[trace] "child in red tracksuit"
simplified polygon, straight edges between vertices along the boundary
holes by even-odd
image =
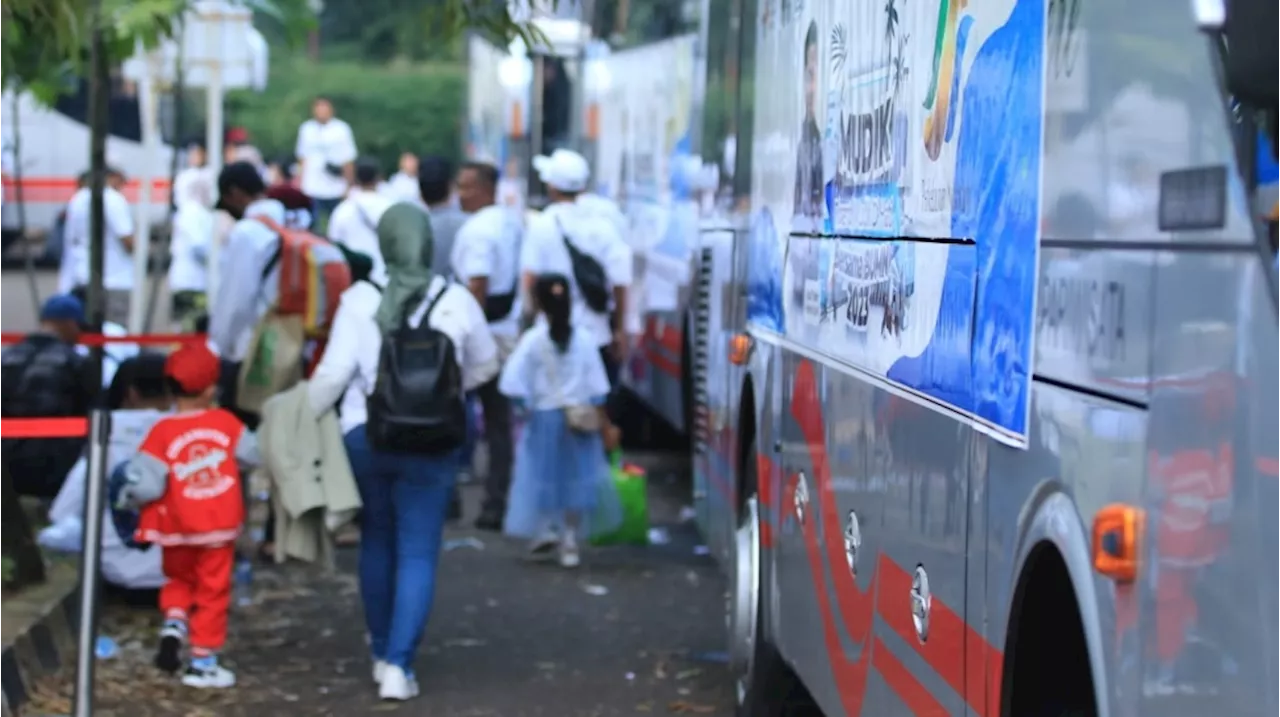
[[[122,493],[122,501],[142,506],[136,536],[140,542],[158,544],[163,549],[162,565],[167,581],[160,593],[160,605],[165,619],[155,665],[171,674],[180,669],[182,646],[189,641],[192,659],[181,680],[187,687],[224,688],[235,685],[235,674],[218,663],[218,653],[224,647],[232,589],[235,543],[246,515],[239,463],[257,465],[259,460],[255,436],[227,410],[213,407],[219,371],[219,360],[205,346],[192,344],[173,352],[166,361],[165,372],[175,399],[175,413],[156,422],[127,468],[128,482]]]

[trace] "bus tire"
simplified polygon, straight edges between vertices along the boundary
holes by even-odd
[[[763,578],[756,460],[748,460],[743,467],[745,492],[735,532],[735,555],[732,574],[733,580],[729,609],[730,655],[734,675],[737,717],[821,717],[805,687],[769,639],[765,621],[766,583]],[[746,455],[754,457],[756,448],[753,442]]]

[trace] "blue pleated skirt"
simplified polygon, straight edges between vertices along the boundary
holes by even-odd
[[[559,524],[565,512],[580,513],[582,534],[588,536],[611,532],[621,524],[623,516],[621,505],[611,477],[600,434],[581,434],[569,428],[562,410],[538,410],[529,413],[518,442],[504,528],[508,535],[524,538],[535,537],[550,524]]]

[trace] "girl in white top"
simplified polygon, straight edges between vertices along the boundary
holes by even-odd
[[[386,209],[376,227],[388,277],[384,288],[367,281],[356,281],[341,297],[324,354],[308,386],[310,404],[318,413],[329,409],[342,397],[340,422],[345,433],[344,443],[362,497],[360,586],[376,679],[382,700],[408,700],[419,693],[411,666],[430,613],[447,506],[460,465],[462,450],[436,455],[389,453],[372,449],[366,437],[366,400],[374,388],[383,336],[396,329],[406,318],[413,328],[424,322],[452,339],[465,391],[491,380],[498,372],[497,349],[482,309],[468,290],[432,273],[433,239],[429,216],[416,206],[402,202]],[[439,301],[427,317],[427,307],[438,297]],[[416,296],[424,297],[413,307]]]
[[[510,535],[534,539],[530,551],[539,556],[558,549],[561,566],[571,568],[579,565],[579,533],[597,533],[615,529],[622,519],[621,508],[611,480],[600,430],[584,431],[570,426],[567,409],[597,410],[597,426],[605,426],[603,403],[611,388],[595,337],[570,324],[571,291],[568,279],[562,275],[542,275],[534,281],[534,298],[547,320],[523,334],[503,369],[498,387],[506,395],[523,403],[530,411],[518,448],[504,529]]]

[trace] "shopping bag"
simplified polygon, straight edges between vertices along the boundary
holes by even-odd
[[[589,542],[593,545],[648,545],[649,520],[647,502],[647,477],[644,470],[631,464],[623,463],[619,454],[615,453],[610,460],[610,480],[621,508],[621,523],[612,531],[592,536]]]
[[[256,327],[238,378],[236,408],[251,414],[260,414],[266,401],[278,393],[292,387],[302,379],[302,356],[306,341],[302,316],[268,312]]]

